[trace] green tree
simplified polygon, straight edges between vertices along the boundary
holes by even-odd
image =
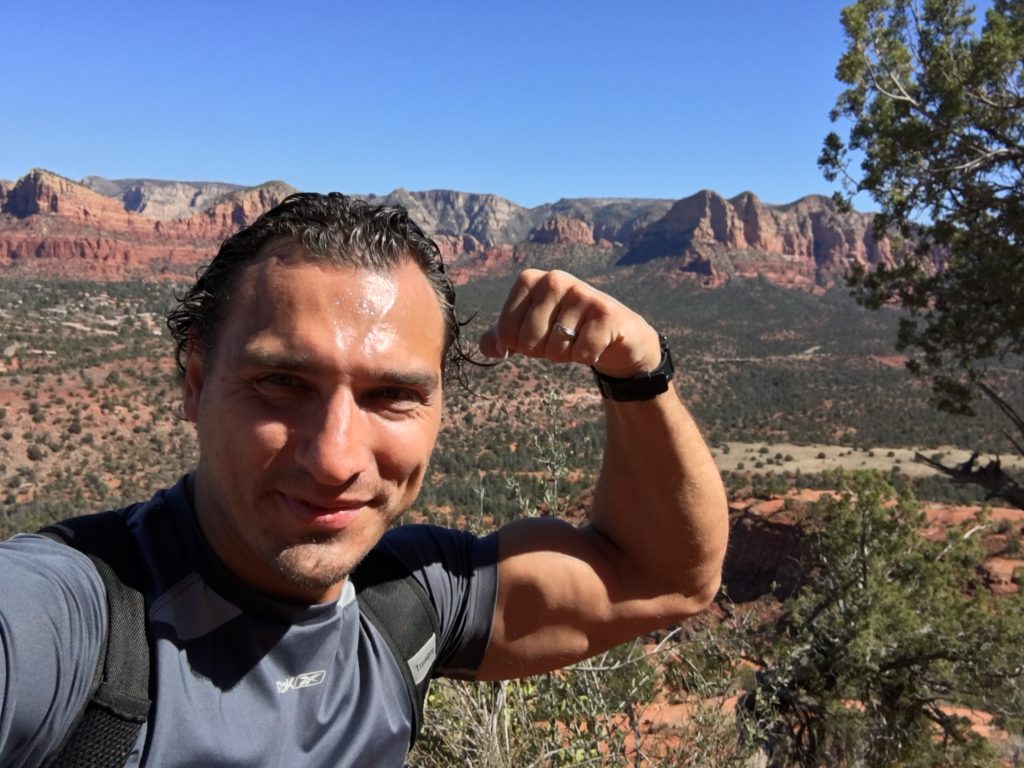
[[[802,565],[807,579],[796,596],[785,604],[782,618],[768,617],[741,629],[747,655],[761,670],[752,678],[742,707],[743,719],[758,736],[773,766],[872,766],[995,765],[989,745],[973,731],[955,707],[967,707],[990,713],[1001,727],[1018,733],[1024,723],[1024,623],[1020,595],[997,598],[977,582],[977,569],[986,552],[978,540],[978,520],[938,541],[921,536],[924,515],[910,493],[898,493],[875,474],[838,475],[839,495],[813,509]]]
[[[873,309],[894,301],[908,311],[898,332],[897,347],[909,353],[911,370],[931,374],[935,405],[945,412],[969,414],[978,394],[993,401],[1013,425],[1015,449],[1024,454],[1024,419],[1006,394],[1007,379],[997,372],[1009,360],[1018,370],[1024,342],[1024,5],[1018,0],[994,0],[980,26],[964,0],[859,0],[841,12],[848,45],[837,67],[837,78],[846,85],[832,112],[832,120],[850,124],[846,139],[830,132],[819,161],[828,180],[842,179],[847,203],[854,193],[868,193],[880,207],[873,231],[891,235],[897,263],[856,271],[850,280],[860,301]],[[956,479],[982,484],[990,492],[1024,509],[1024,488],[994,460],[982,468],[975,457],[959,467],[936,466]]]

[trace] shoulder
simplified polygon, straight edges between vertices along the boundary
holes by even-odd
[[[4,584],[4,597],[0,604],[0,678],[5,681],[0,693],[0,733],[5,737],[0,743],[0,764],[37,763],[56,746],[90,694],[97,660],[106,635],[107,612],[104,587],[90,559],[68,546],[37,535],[24,533],[0,544],[0,583]]]
[[[498,540],[496,534],[478,537],[468,532],[431,525],[406,525],[389,530],[374,549],[396,560],[422,585],[436,605],[440,614],[457,608],[456,604],[482,590],[489,598],[490,592],[496,590],[498,553]]]
[[[493,534],[483,537],[478,537],[468,532],[434,525],[419,524],[399,526],[388,531],[375,548],[407,564],[411,570],[438,569],[468,576],[474,571],[494,565],[497,561],[497,537]]]
[[[498,547],[495,533],[481,538],[467,532],[430,525],[408,525],[391,529],[377,545],[376,550],[395,558],[423,588],[437,613],[441,634],[438,657],[438,668],[442,674],[463,677],[472,676],[481,659],[490,634],[497,592],[497,570]]]
[[[50,613],[70,611],[84,619],[96,612],[88,609],[92,606],[105,606],[104,593],[102,582],[94,566],[87,556],[69,546],[37,534],[20,534],[0,544],[0,581],[5,584],[5,596],[2,607],[4,614],[27,603],[37,609]],[[99,616],[93,616],[105,621],[105,607]]]

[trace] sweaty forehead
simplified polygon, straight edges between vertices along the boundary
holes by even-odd
[[[426,278],[414,262],[406,262],[391,270],[379,271],[356,267],[329,265],[284,255],[268,254],[251,264],[240,274],[222,322],[218,351],[230,353],[259,339],[276,340],[277,345],[300,344],[326,345],[363,344],[367,352],[420,348],[431,354],[435,349],[440,362],[444,340],[444,322],[438,300]]]
[[[240,270],[235,282],[232,299],[237,298],[257,302],[286,300],[290,293],[298,293],[303,300],[310,300],[317,291],[336,303],[346,300],[359,302],[361,309],[384,311],[393,306],[401,293],[405,301],[415,301],[437,306],[441,311],[441,302],[426,276],[411,255],[390,267],[380,268],[364,264],[357,258],[350,259],[342,255],[332,257],[312,255],[300,245],[289,241],[278,241],[265,247],[257,258]],[[309,274],[319,274],[322,278],[306,279]]]

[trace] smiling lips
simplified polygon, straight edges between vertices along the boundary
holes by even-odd
[[[314,527],[322,530],[326,529],[339,531],[347,527],[356,519],[360,512],[373,502],[364,500],[346,499],[333,501],[326,505],[315,504],[283,493],[278,493],[288,510],[305,525]]]

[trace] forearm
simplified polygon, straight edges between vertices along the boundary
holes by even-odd
[[[678,606],[672,610],[687,614],[700,610],[714,597],[719,585],[728,533],[727,503],[720,475],[698,428],[673,388],[651,401],[619,403],[605,400],[607,435],[604,459],[597,485],[590,528],[610,544],[610,556],[622,580],[637,592],[637,597],[661,595]]]

